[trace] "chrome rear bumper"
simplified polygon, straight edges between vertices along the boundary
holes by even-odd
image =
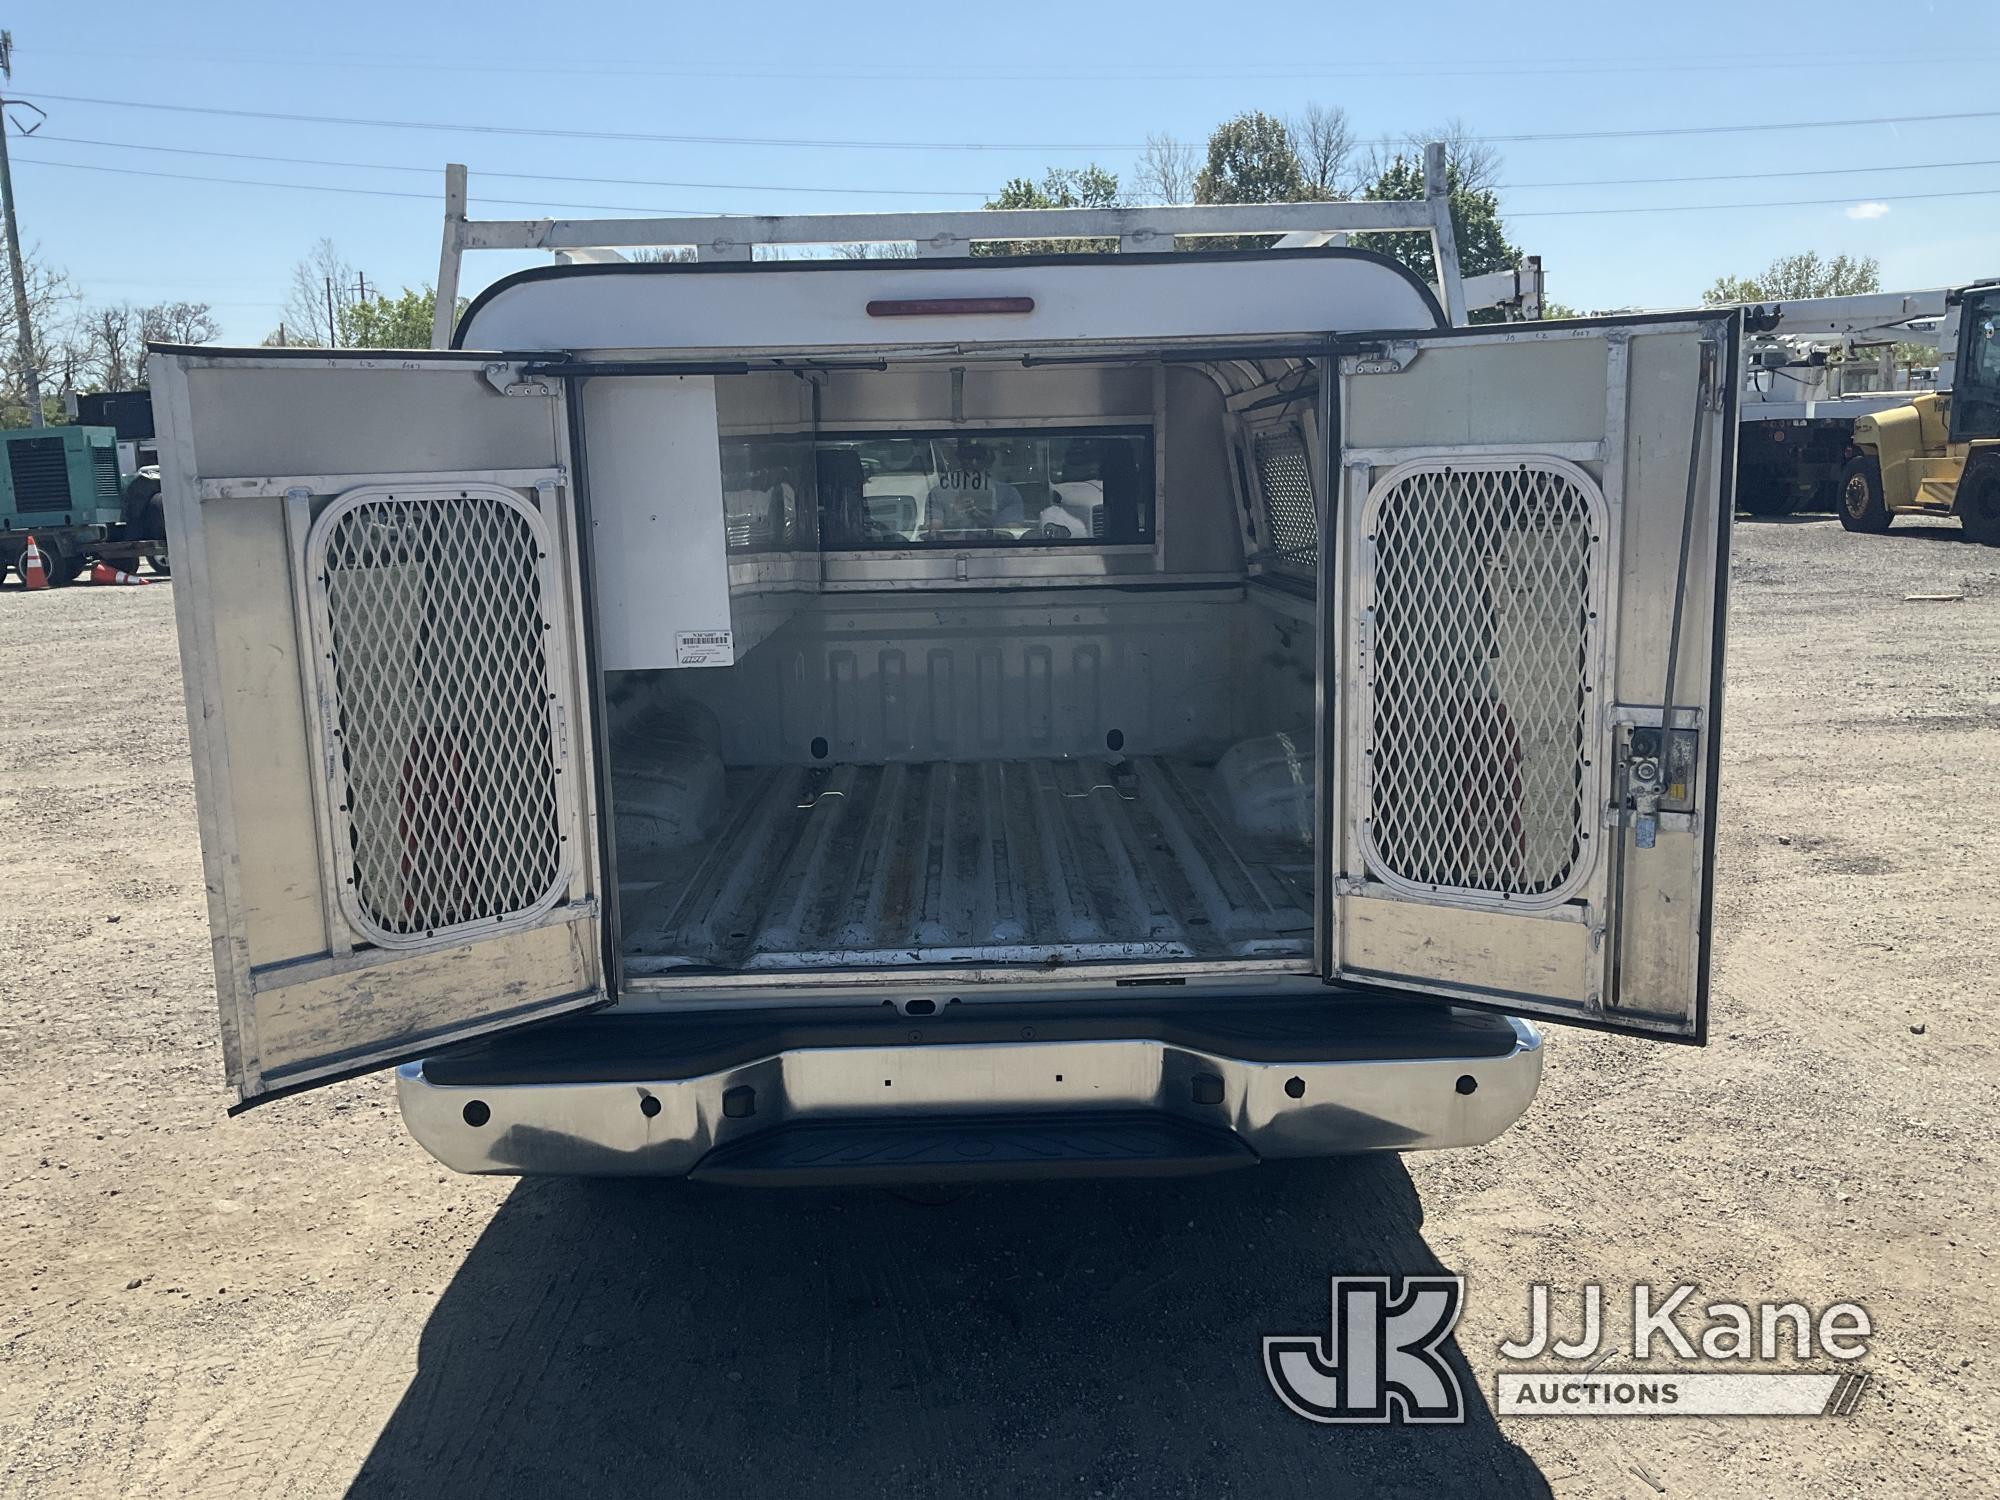
[[[789,1045],[700,1071],[663,1066],[650,1077],[644,1059],[607,1050],[597,1077],[593,1058],[570,1056],[538,1077],[534,1033],[523,1034],[505,1068],[405,1064],[398,1072],[399,1101],[409,1130],[434,1157],[461,1173],[696,1176],[705,1159],[775,1132],[877,1125],[908,1131],[928,1120],[951,1122],[960,1155],[985,1149],[965,1139],[983,1121],[1046,1122],[1053,1133],[1148,1119],[1242,1143],[1244,1160],[1476,1145],[1495,1138],[1523,1114],[1537,1092],[1542,1070],[1542,1037],[1525,1020],[1482,1017],[1479,1044],[1452,1051],[1453,1028],[1441,1028],[1437,1051],[1301,1044],[1298,1057],[1283,1056],[1283,1037],[1263,1036],[1240,1057],[1213,1036],[1122,1034],[1061,1039],[1022,1026],[1006,1040],[954,1039],[947,1028],[875,1030],[840,1045]],[[831,1160],[822,1180],[838,1179],[841,1161]],[[1091,1163],[1067,1158],[1068,1169],[1088,1171]],[[1028,1175],[996,1165],[991,1175]],[[1457,1039],[1469,1035],[1459,1012]]]

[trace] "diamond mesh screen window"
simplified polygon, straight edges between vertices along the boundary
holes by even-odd
[[[408,947],[469,930],[497,931],[552,908],[567,884],[560,779],[558,638],[544,580],[549,537],[541,514],[517,495],[494,487],[439,492],[370,490],[337,499],[315,522],[308,548],[322,709],[332,761],[336,864],[343,879],[343,908],[359,930],[383,947]]]
[[[1596,796],[1589,738],[1602,583],[1603,501],[1583,471],[1545,460],[1454,463],[1440,460],[1399,467],[1372,492],[1363,518],[1367,544],[1359,604],[1372,612],[1361,658],[1362,717],[1367,753],[1362,762],[1362,842],[1374,872],[1388,884],[1414,891],[1449,891],[1525,905],[1556,904],[1588,873],[1588,837]]]
[[[1267,564],[1308,574],[1317,570],[1319,551],[1319,526],[1306,449],[1298,430],[1288,428],[1257,435],[1253,441],[1253,454],[1263,506]]]

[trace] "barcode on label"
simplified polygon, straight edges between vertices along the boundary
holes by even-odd
[[[677,666],[724,666],[733,664],[733,630],[711,630],[677,632],[675,637]]]

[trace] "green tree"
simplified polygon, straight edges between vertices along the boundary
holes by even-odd
[[[989,210],[1019,210],[1117,207],[1121,201],[1118,176],[1094,163],[1081,168],[1050,168],[1039,183],[1024,177],[1011,178],[996,197],[983,206]],[[1071,240],[1038,240],[981,242],[974,245],[971,253],[978,256],[1067,253],[1105,253],[1117,249],[1115,240],[1093,239]]]
[[[1475,276],[1510,268],[1520,261],[1523,253],[1506,239],[1497,194],[1492,188],[1464,188],[1458,169],[1448,158],[1445,175],[1452,223],[1462,276]],[[1406,232],[1390,234],[1356,235],[1350,242],[1357,247],[1372,250],[1399,261],[1428,283],[1436,282],[1435,259],[1428,234]],[[1402,155],[1390,161],[1359,196],[1367,200],[1417,200],[1426,196],[1422,155]],[[1500,321],[1498,310],[1488,309],[1471,315],[1474,322]]]
[[[419,291],[405,287],[399,297],[380,295],[357,298],[340,310],[340,343],[347,347],[394,349],[425,349],[430,346],[436,298],[435,290],[427,285]],[[461,298],[456,312],[462,314],[467,303]]]
[[[1221,124],[1210,136],[1206,160],[1194,183],[1195,202],[1202,204],[1247,204],[1299,202],[1311,198],[1306,170],[1290,130],[1283,121],[1259,111],[1247,111]]]
[[[1315,191],[1293,133],[1284,121],[1259,111],[1247,111],[1219,125],[1209,138],[1205,161],[1194,181],[1194,201],[1199,204],[1252,204],[1308,201],[1323,195]],[[1193,241],[1191,247],[1205,250],[1265,248],[1276,242],[1276,236],[1212,236]]]
[[[1828,260],[1811,251],[1777,257],[1760,274],[1750,277],[1720,276],[1701,296],[1706,305],[1725,305],[1860,294],[1881,291],[1880,264],[1874,256],[1854,258],[1842,253]]]

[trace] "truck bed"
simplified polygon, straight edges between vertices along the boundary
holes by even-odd
[[[1210,767],[1167,756],[1088,760],[1009,760],[731,769],[720,831],[688,852],[681,877],[620,886],[627,973],[642,976],[690,969],[781,970],[967,962],[1046,963],[1133,959],[1303,956],[1311,950],[1309,853],[1300,841],[1248,835],[1224,819],[1209,791]]]

